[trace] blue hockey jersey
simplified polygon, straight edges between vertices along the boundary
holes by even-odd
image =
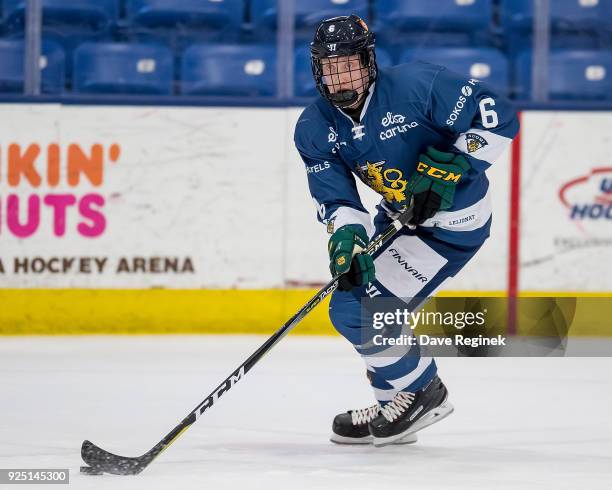
[[[346,224],[362,224],[371,232],[371,220],[359,197],[355,177],[359,179],[382,196],[381,208],[390,215],[407,203],[406,186],[418,163],[418,155],[431,145],[441,150],[460,152],[466,155],[472,168],[465,174],[457,186],[453,208],[439,212],[420,226],[440,239],[454,244],[477,245],[488,236],[492,212],[488,180],[484,172],[504,151],[518,131],[518,118],[509,101],[476,79],[467,79],[440,66],[421,61],[379,70],[377,80],[370,88],[358,122],[320,97],[302,112],[295,129],[295,144],[305,164],[310,192],[317,208],[319,222],[326,224],[330,233]]]

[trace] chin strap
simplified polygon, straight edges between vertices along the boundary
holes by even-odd
[[[359,98],[359,94],[354,90],[345,90],[343,91],[328,95],[328,99],[337,107],[341,108],[345,108],[350,106],[354,104]]]

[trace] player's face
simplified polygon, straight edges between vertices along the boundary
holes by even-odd
[[[322,58],[322,68],[323,82],[327,87],[330,93],[333,94],[348,90],[355,90],[359,96],[356,102],[349,107],[357,106],[360,102],[366,90],[369,78],[368,69],[362,65],[359,55]]]

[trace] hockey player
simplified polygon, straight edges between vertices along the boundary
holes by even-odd
[[[362,298],[425,298],[433,295],[445,280],[457,274],[480,248],[489,235],[492,214],[488,179],[484,173],[508,146],[518,130],[518,119],[509,102],[490,87],[473,78],[467,79],[440,66],[419,62],[378,70],[375,55],[375,37],[361,18],[354,15],[323,20],[318,26],[311,47],[312,72],[321,96],[302,112],[295,129],[295,144],[305,164],[310,191],[320,219],[330,235],[328,246],[331,275],[344,274],[330,301],[330,319],[337,330],[352,343],[365,362],[368,376],[378,404],[340,414],[333,421],[331,440],[338,443],[371,443],[377,446],[416,441],[416,432],[450,414],[454,408],[447,400],[447,389],[437,375],[437,367],[432,357],[421,356],[419,346],[408,349],[374,348],[366,335],[361,310]],[[367,246],[368,240],[389,225],[393,217],[409,205],[413,205],[412,227],[405,227],[373,257],[359,253]],[[355,176],[382,196],[372,231],[370,215],[363,206],[356,187]]]

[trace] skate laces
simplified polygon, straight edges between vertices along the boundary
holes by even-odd
[[[393,400],[383,407],[380,411],[383,416],[390,422],[392,422],[401,415],[402,415],[404,411],[410,407],[415,398],[415,394],[410,392],[398,392],[395,396]]]
[[[350,411],[353,425],[359,425],[363,424],[368,423],[374,419],[378,414],[380,410],[380,406],[381,405],[378,404],[365,408]]]

